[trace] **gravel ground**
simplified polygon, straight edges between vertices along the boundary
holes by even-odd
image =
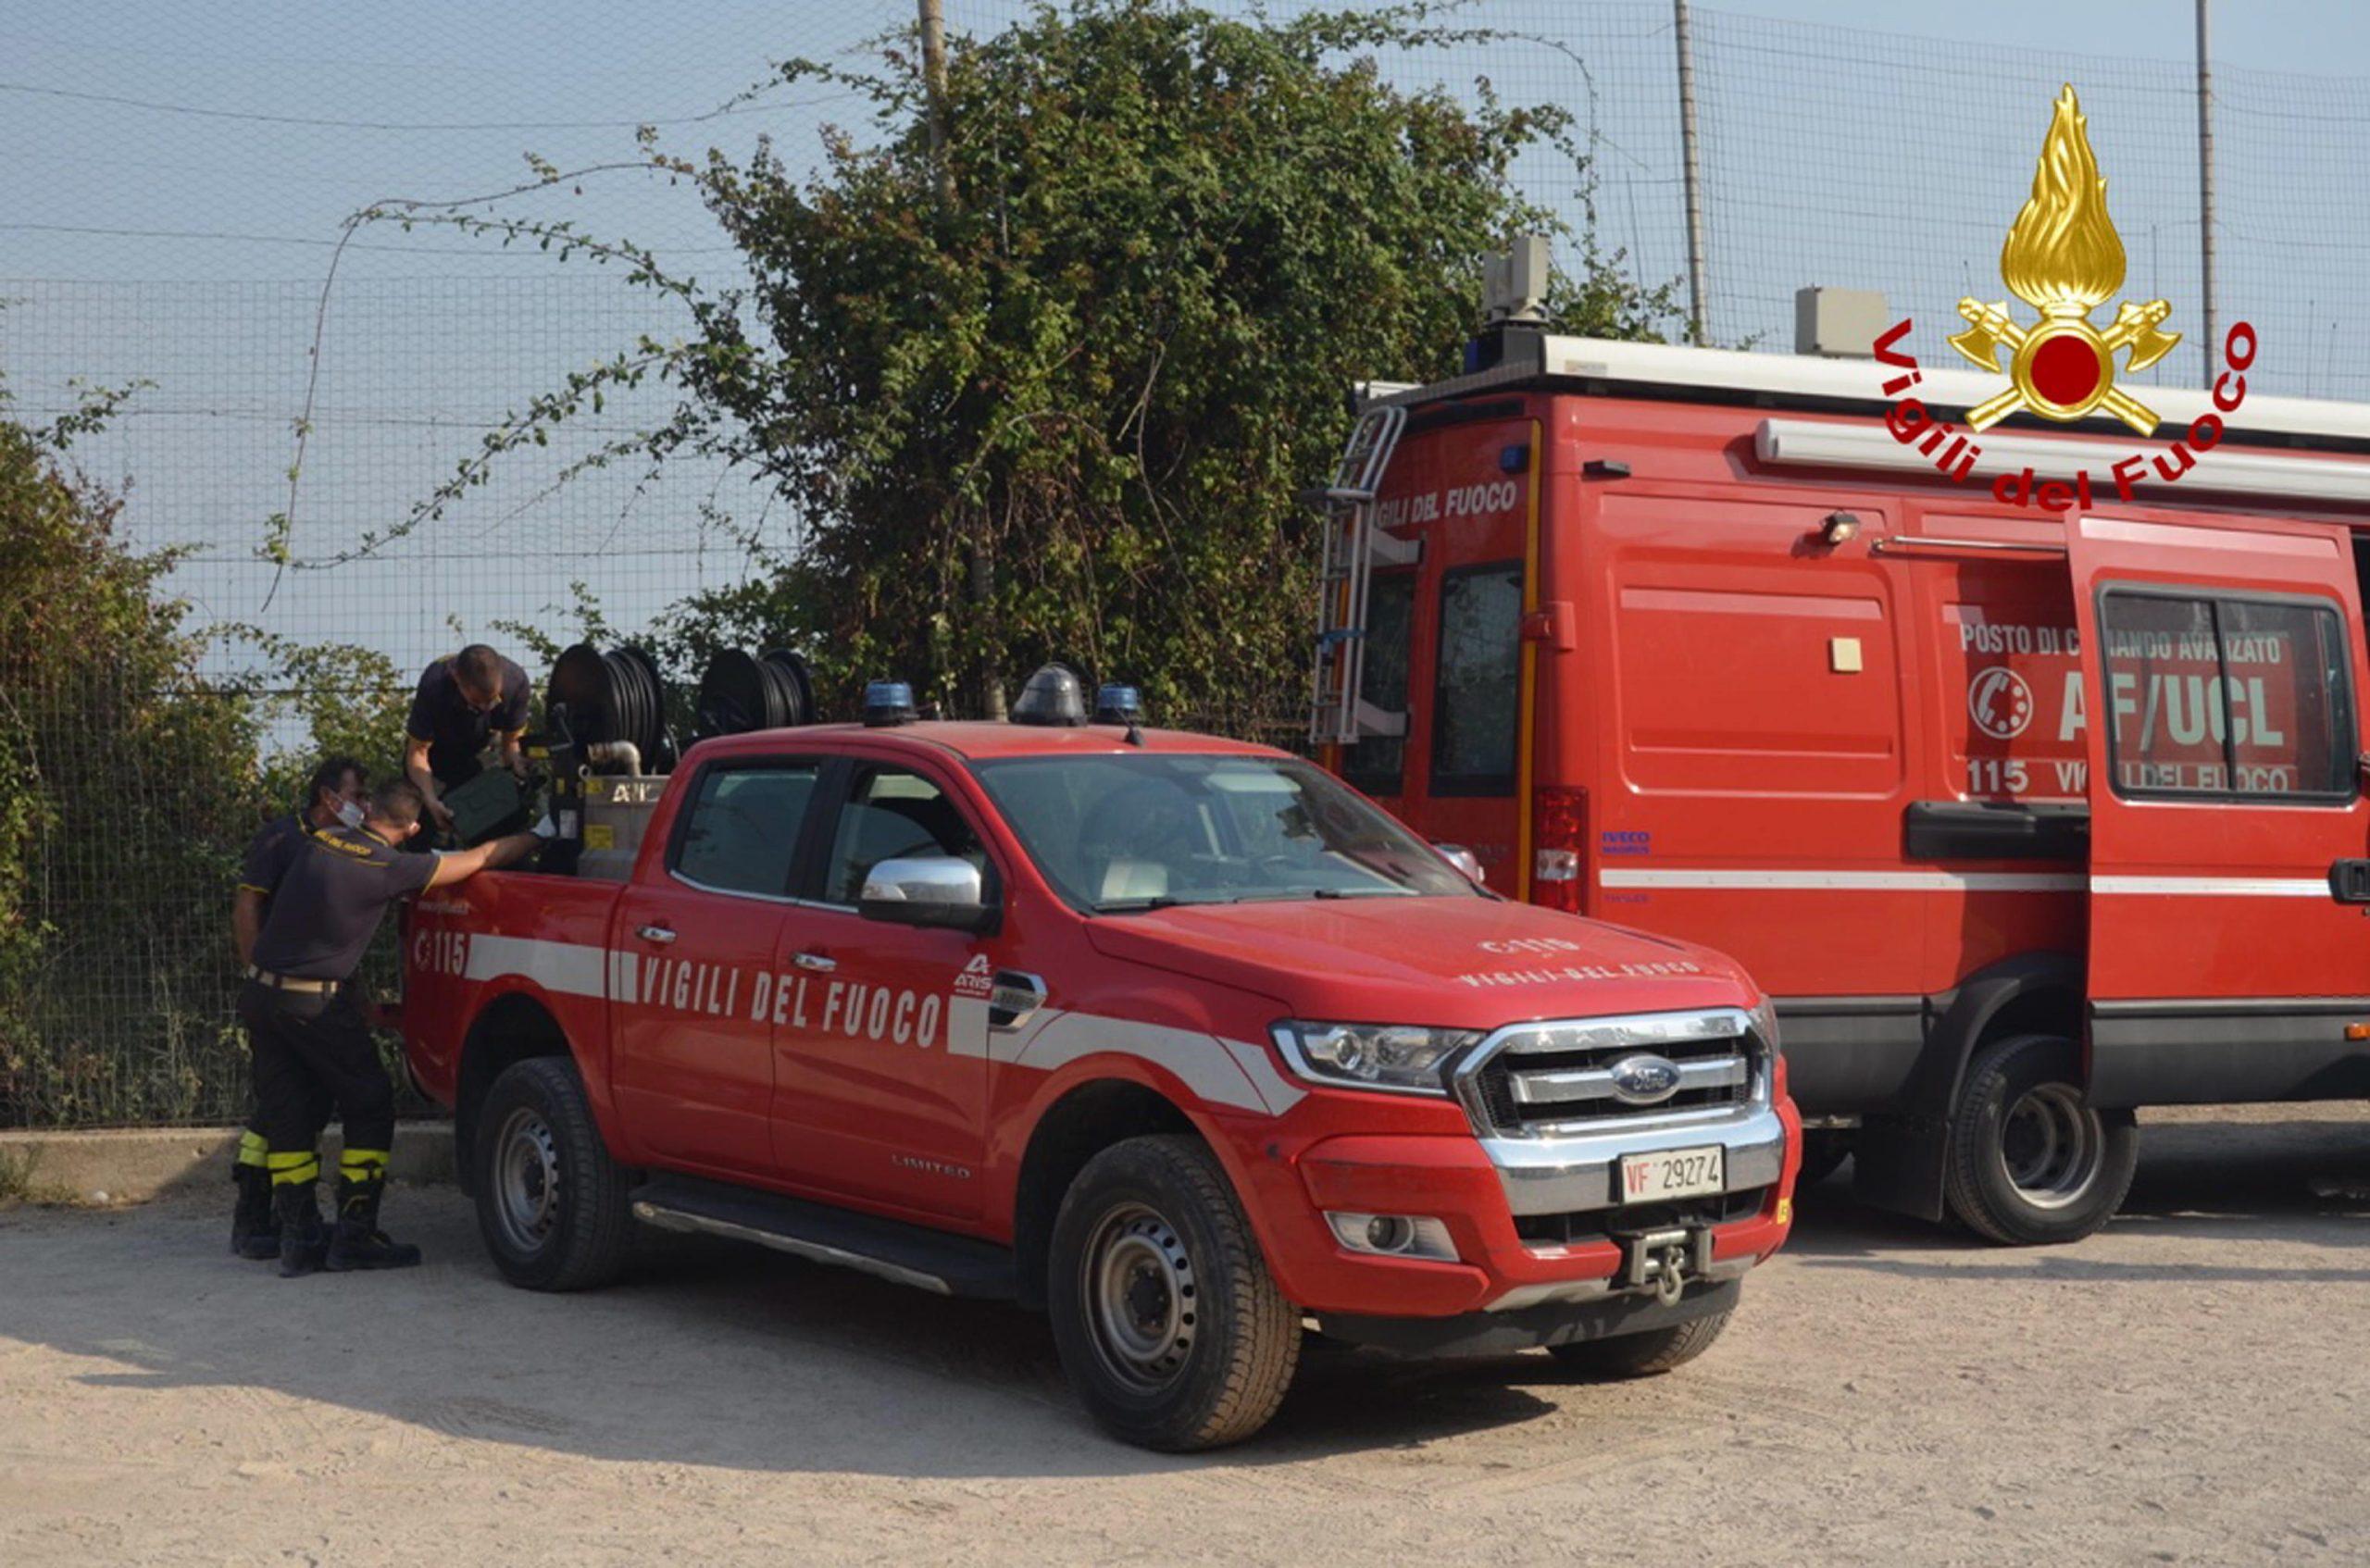
[[[1109,1562],[2196,1563],[2370,1562],[2370,1106],[2340,1104],[2157,1117],[2128,1211],[2106,1234],[2065,1250],[2003,1252],[1855,1207],[1840,1181],[1807,1196],[1789,1251],[1747,1284],[1744,1309],[1715,1351],[1671,1377],[1619,1387],[1569,1381],[1545,1355],[1412,1366],[1316,1343],[1277,1425],[1247,1448],[1188,1460],[1141,1454],[1100,1437],[1067,1398],[1042,1321],[1016,1311],[956,1304],[749,1249],[669,1241],[622,1285],[587,1297],[542,1297],[505,1288],[481,1254],[468,1205],[451,1189],[399,1190],[387,1217],[431,1258],[408,1274],[283,1281],[222,1249],[227,1193],[111,1211],[0,1212],[0,1563],[366,1563]]]

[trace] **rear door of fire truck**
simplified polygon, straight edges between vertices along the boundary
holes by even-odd
[[[2360,786],[2365,667],[2352,541],[2341,525],[2219,517],[2174,524],[2093,516],[2068,519],[2067,539],[2081,648],[2091,815],[2089,1086],[2101,1106],[2354,1096],[2370,1089],[2370,809]]]
[[[1339,752],[1338,771],[1434,841],[1460,843],[1476,852],[1491,889],[1514,897],[1528,896],[1528,814],[1516,809],[1529,789],[1526,774],[1535,680],[1533,648],[1522,640],[1523,618],[1537,604],[1540,450],[1538,426],[1520,399],[1501,399],[1414,415],[1379,492],[1378,525],[1398,538],[1421,541],[1414,564],[1375,568],[1369,588],[1364,695],[1373,706],[1407,716],[1403,735],[1368,737]]]

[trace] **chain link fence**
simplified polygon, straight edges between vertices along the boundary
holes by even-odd
[[[820,90],[711,111],[778,57],[843,53],[910,21],[905,0],[693,9],[663,33],[620,5],[589,6],[581,78],[521,84],[475,19],[452,23],[473,60],[195,56],[207,68],[175,85],[208,13],[175,10],[155,37],[94,47],[7,32],[19,56],[0,82],[0,128],[27,156],[0,187],[0,230],[50,273],[0,283],[0,367],[23,425],[56,421],[94,387],[138,386],[113,421],[68,454],[133,552],[161,552],[155,596],[180,607],[139,632],[173,654],[115,656],[119,623],[37,616],[0,654],[0,780],[42,801],[29,871],[0,932],[0,1124],[218,1119],[236,1113],[243,1084],[232,1032],[227,903],[239,848],[322,747],[392,764],[401,701],[425,663],[468,640],[489,640],[539,669],[529,641],[635,636],[688,596],[741,583],[796,531],[744,478],[691,462],[568,472],[603,442],[656,423],[664,394],[619,398],[548,446],[514,454],[439,518],[380,548],[364,548],[478,450],[484,431],[570,372],[686,325],[615,273],[430,232],[365,229],[325,283],[339,217],[383,196],[456,197],[514,182],[523,150],[568,167],[625,156],[646,116],[674,149],[746,151],[761,132],[798,161],[845,99]],[[1790,352],[1794,289],[1811,283],[1884,290],[1923,358],[1940,361],[1960,296],[1999,297],[1998,246],[2025,195],[2058,83],[2077,85],[2128,256],[2127,295],[2169,298],[2189,342],[2141,380],[2194,383],[2202,368],[2195,76],[2189,63],[1944,42],[1729,15],[1693,14],[1711,338],[1723,344]],[[2352,305],[2349,263],[2370,245],[2370,80],[2216,69],[2221,316],[2259,329],[2262,391],[2364,398],[2370,320]],[[1684,279],[1686,234],[1674,31],[1668,5],[1480,0],[1446,20],[1502,34],[1383,60],[1390,80],[1567,107],[1591,160],[1584,174],[1541,151],[1517,169],[1525,187],[1652,283]],[[649,243],[671,264],[724,276],[732,255],[687,199],[644,180],[546,208]],[[1007,0],[949,0],[952,28],[984,34],[1022,13]],[[140,139],[131,161],[91,154],[111,126]],[[226,217],[184,218],[168,196],[183,186]],[[269,85],[299,70],[320,90],[283,105]],[[270,517],[292,518],[279,560]]]

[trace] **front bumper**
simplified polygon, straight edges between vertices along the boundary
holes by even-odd
[[[1456,1106],[1366,1094],[1311,1094],[1294,1110],[1285,1137],[1273,1122],[1242,1124],[1235,1145],[1245,1201],[1283,1293],[1319,1319],[1445,1319],[1474,1313],[1507,1314],[1511,1325],[1536,1310],[1577,1322],[1599,1313],[1607,1300],[1634,1305],[1671,1288],[1661,1265],[1670,1262],[1690,1290],[1733,1282],[1777,1250],[1789,1232],[1800,1144],[1799,1118],[1779,1082],[1773,1095],[1720,1111],[1619,1122],[1555,1138],[1479,1138]],[[1722,1147],[1727,1193],[1703,1201],[1622,1205],[1618,1177],[1625,1154],[1715,1145]],[[1325,1219],[1327,1212],[1437,1217],[1455,1244],[1454,1262],[1358,1252],[1343,1246]]]
[[[1320,1313],[1318,1330],[1341,1341],[1409,1356],[1441,1357],[1509,1354],[1538,1347],[1564,1345],[1668,1328],[1734,1309],[1740,1296],[1740,1283],[1732,1279],[1690,1288],[1677,1301],[1666,1301],[1652,1295],[1609,1296],[1586,1304],[1549,1303],[1506,1311],[1484,1312],[1442,1318],[1415,1318]]]

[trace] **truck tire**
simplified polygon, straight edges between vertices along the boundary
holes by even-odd
[[[2129,1111],[2102,1111],[2088,1104],[2079,1081],[2074,1042],[2052,1035],[2015,1035],[1988,1043],[1972,1059],[1950,1125],[1945,1198],[1952,1215],[1980,1237],[2005,1245],[2039,1245],[2075,1241],[2094,1233],[2117,1211],[2136,1170],[2138,1141],[2135,1118]]]
[[[492,1085],[478,1118],[472,1152],[477,1211],[484,1243],[506,1280],[524,1288],[553,1291],[580,1290],[607,1283],[620,1271],[630,1250],[632,1233],[626,1173],[610,1156],[592,1116],[580,1076],[569,1058],[535,1057],[512,1064]]]
[[[1188,1452],[1241,1441],[1263,1428],[1280,1404],[1296,1368],[1301,1338],[1300,1313],[1279,1292],[1223,1170],[1204,1144],[1187,1135],[1136,1137],[1105,1149],[1090,1161],[1063,1196],[1052,1235],[1046,1295],[1056,1347],[1069,1382],[1093,1418],[1116,1437],[1157,1451]]]
[[[1721,1312],[1670,1327],[1621,1336],[1550,1346],[1551,1353],[1566,1366],[1591,1378],[1611,1381],[1662,1375],[1691,1361],[1712,1347],[1728,1324],[1732,1312]]]

